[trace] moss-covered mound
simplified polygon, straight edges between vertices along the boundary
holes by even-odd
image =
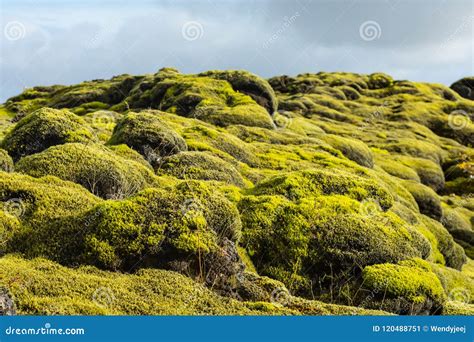
[[[386,262],[395,262],[412,257],[428,257],[431,248],[429,242],[421,233],[407,225],[402,219],[390,212],[384,212],[376,202],[360,202],[336,195],[307,199],[293,203],[280,196],[250,196],[241,201],[239,208],[243,214],[243,242],[253,258],[257,270],[283,282],[292,290],[302,293],[314,291],[311,284],[327,272],[339,277],[365,265]]]
[[[157,173],[171,175],[181,179],[191,179],[212,180],[221,181],[230,184],[242,187],[244,184],[244,180],[238,171],[229,163],[206,152],[183,152],[176,155],[165,158],[163,160],[157,167]]]
[[[26,175],[0,172],[0,200],[3,210],[7,215],[3,217],[2,222],[18,222],[13,235],[8,240],[5,246],[5,251],[20,251],[30,256],[47,255],[56,260],[65,260],[68,251],[77,248],[78,241],[74,238],[78,228],[75,218],[80,216],[101,201],[81,186],[52,176],[37,179]]]
[[[45,257],[66,267],[54,266],[82,285],[65,290],[49,282],[42,292],[29,291],[16,308],[21,313],[205,313],[332,314],[368,313],[364,307],[404,314],[467,314],[472,313],[474,240],[473,158],[474,154],[474,101],[463,93],[468,82],[456,82],[462,87],[396,80],[385,74],[317,73],[273,77],[267,81],[246,71],[210,71],[192,75],[180,74],[176,69],[164,68],[153,74],[137,76],[123,75],[107,80],[95,80],[69,86],[34,87],[8,100],[0,109],[0,199],[4,204],[0,216],[0,253],[22,253],[22,258]],[[116,281],[120,300],[136,304],[99,311],[90,302],[89,279],[77,265],[93,265],[108,284]],[[198,286],[208,306],[200,301],[185,308],[183,299],[172,290],[195,291],[159,282],[163,279]],[[26,274],[37,263],[8,255],[0,260],[10,267],[15,259]],[[151,301],[136,298],[138,282],[165,288],[161,293],[145,287]],[[0,284],[0,296],[19,295],[12,286]],[[157,283],[148,283],[143,274],[153,274]],[[178,303],[176,311],[171,310],[171,301]],[[44,279],[46,273],[37,272],[38,279]]]
[[[160,72],[154,75],[146,77],[143,81],[133,88],[126,100],[133,108],[154,108],[174,113],[187,117],[192,117],[221,126],[226,126],[234,124],[272,128],[273,124],[269,113],[250,96],[236,90],[232,86],[228,81],[219,79],[219,74],[215,74],[214,78],[201,75],[182,75],[177,73]]]
[[[363,272],[363,285],[376,294],[374,299],[365,304],[370,307],[383,307],[386,311],[390,311],[405,314],[419,314],[425,312],[440,312],[443,304],[446,300],[446,295],[440,281],[429,264],[420,259],[406,260],[396,265],[392,264],[381,264],[366,267]]]
[[[168,156],[183,151],[187,150],[187,145],[183,138],[179,135],[164,122],[160,120],[159,113],[154,114],[144,113],[130,113],[118,122],[114,129],[113,134],[108,143],[112,145],[125,144],[134,149],[144,156],[149,161],[153,163],[159,162],[162,157]]]
[[[266,108],[270,115],[277,111],[278,101],[273,89],[267,81],[255,75],[245,71],[208,71],[199,75],[228,81],[234,90],[238,91],[250,96],[260,105]]]
[[[453,83],[450,88],[455,91],[461,96],[467,99],[474,100],[474,77],[467,77]]]
[[[242,302],[235,298],[229,298],[220,296],[209,289],[187,277],[171,271],[147,269],[131,275],[102,271],[93,267],[67,268],[45,259],[26,260],[14,255],[10,255],[0,259],[0,284],[9,284],[9,296],[17,314],[22,315],[187,315],[270,315],[333,314],[352,315],[357,314],[380,315],[384,312],[337,305],[326,304],[321,302],[290,298],[285,305],[274,301],[260,302]]]
[[[84,120],[67,110],[59,110],[47,108],[43,108],[21,119],[14,127],[12,131],[7,134],[2,142],[2,146],[10,155],[15,161],[25,156],[40,152],[51,146],[62,144],[69,142],[87,142],[92,140],[92,135],[90,130]]]
[[[0,171],[10,172],[13,171],[14,165],[12,158],[9,155],[5,150],[1,149],[0,150]]]
[[[101,145],[87,145],[76,143],[69,143],[64,145],[54,146],[40,153],[22,158],[16,165],[16,171],[36,177],[51,175],[80,184],[95,195],[104,198],[123,198],[128,197],[148,186],[152,185],[154,181],[153,172],[145,166],[137,162],[120,157]]]

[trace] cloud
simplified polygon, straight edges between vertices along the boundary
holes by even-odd
[[[394,0],[288,1],[219,1],[213,0],[185,1],[100,1],[20,0],[3,5],[1,19],[3,29],[10,22],[19,22],[25,27],[23,39],[11,40],[2,35],[0,70],[2,77],[0,101],[19,93],[23,87],[53,84],[73,84],[87,79],[106,78],[123,73],[137,74],[154,72],[164,66],[174,66],[184,72],[196,72],[212,69],[246,69],[266,77],[281,74],[295,74],[303,72],[334,71],[364,72],[383,71],[400,78],[449,84],[459,78],[473,73],[473,6],[469,0],[451,1],[434,0],[428,5],[423,1]],[[185,39],[182,29],[187,22],[198,22],[202,31],[197,39]],[[378,26],[375,38],[361,36],[361,24],[375,22]]]

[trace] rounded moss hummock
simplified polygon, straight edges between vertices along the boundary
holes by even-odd
[[[324,274],[330,274],[335,277],[341,276],[359,267],[384,262],[396,262],[411,257],[427,257],[432,249],[427,239],[392,212],[384,212],[377,204],[361,203],[341,195],[332,195],[304,199],[294,203],[281,196],[247,196],[239,204],[243,226],[243,241],[258,271],[282,282],[293,292],[308,295],[320,285],[315,279],[325,279]]]
[[[134,149],[144,156],[151,164],[159,162],[162,157],[172,155],[187,150],[187,146],[185,140],[164,122],[160,120],[159,113],[155,111],[153,114],[143,112],[139,113],[129,113],[122,119],[118,123],[115,127],[111,138],[108,143],[109,145],[125,144]]]
[[[238,91],[250,96],[260,105],[266,108],[270,115],[276,112],[278,104],[277,98],[270,84],[265,80],[256,75],[246,71],[238,70],[228,70],[224,71],[209,71],[199,74],[204,76],[228,81],[234,90]]]
[[[339,136],[330,134],[325,136],[321,138],[329,144],[334,148],[341,151],[348,159],[354,161],[360,165],[365,167],[372,168],[374,164],[373,159],[372,153],[366,144],[360,141]]]
[[[12,172],[14,168],[14,164],[12,159],[9,155],[8,152],[2,149],[0,149],[0,171],[11,172]]]
[[[451,86],[451,88],[461,96],[467,99],[474,100],[474,77],[467,77],[454,82]]]
[[[446,295],[440,281],[432,269],[428,262],[418,259],[400,261],[398,264],[379,264],[365,267],[362,274],[363,280],[363,286],[369,289],[376,296],[372,300],[364,302],[367,307],[372,308],[376,308],[400,314],[422,314],[423,312],[440,313],[443,305],[446,300]]]
[[[19,121],[13,129],[5,137],[2,143],[2,147],[6,149],[15,162],[24,156],[40,152],[51,146],[62,144],[69,142],[88,142],[94,140],[91,131],[83,119],[67,110],[60,110],[48,108],[43,108],[28,115]]]
[[[51,175],[80,184],[94,194],[103,198],[123,198],[131,196],[144,188],[153,184],[154,180],[154,174],[150,169],[142,164],[119,156],[101,145],[86,145],[78,143],[69,143],[64,145],[54,146],[42,152],[22,158],[16,165],[16,171],[36,177]]]
[[[242,177],[235,167],[221,159],[205,152],[196,152],[183,152],[163,159],[161,163],[155,166],[156,174],[162,174],[171,175],[181,179],[190,179],[213,180],[220,181],[241,187],[244,186],[244,181]]]

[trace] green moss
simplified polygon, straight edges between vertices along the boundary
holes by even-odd
[[[429,160],[418,158],[399,156],[395,156],[395,160],[413,169],[418,175],[422,183],[430,187],[434,190],[437,191],[443,188],[445,184],[444,177],[444,173],[439,165]]]
[[[464,251],[462,247],[456,243],[451,235],[442,224],[424,215],[419,215],[420,223],[424,225],[436,238],[437,242],[437,247],[441,253],[444,257],[446,265],[452,268],[457,269],[461,269],[463,264],[466,262],[466,256]]]
[[[210,71],[200,74],[202,76],[228,81],[234,90],[250,96],[256,102],[267,109],[270,114],[274,113],[277,109],[278,101],[272,88],[268,82],[254,74],[244,71]]]
[[[454,301],[449,301],[444,305],[443,310],[443,315],[455,315],[470,316],[474,315],[474,305],[470,304],[467,304]]]
[[[299,199],[318,195],[341,194],[360,201],[364,200],[373,199],[377,201],[383,209],[388,209],[393,203],[393,197],[383,186],[372,179],[333,169],[334,170],[308,170],[289,173],[279,176],[275,176],[256,185],[249,193],[256,195],[282,195],[290,199]]]
[[[21,225],[12,237],[6,247],[6,251],[16,251],[24,253],[28,256],[36,256],[40,255],[49,256],[55,260],[71,260],[71,252],[77,248],[79,243],[74,237],[78,229],[84,228],[76,223],[76,218],[88,211],[95,205],[100,202],[99,198],[95,197],[82,187],[73,183],[64,181],[52,176],[45,177],[38,179],[25,175],[0,172],[0,199],[4,208],[18,219]]]
[[[413,139],[406,139],[400,140],[400,139],[396,142],[383,145],[383,148],[389,151],[400,154],[420,158],[428,159],[438,164],[442,163],[443,157],[443,153],[440,147],[436,146],[433,144],[425,141]]]
[[[363,271],[363,285],[373,292],[377,290],[378,299],[368,305],[371,307],[378,307],[383,308],[389,311],[401,313],[419,313],[429,309],[432,312],[439,312],[446,299],[446,295],[440,281],[430,268],[429,264],[420,260],[409,260],[398,263],[398,265],[390,264],[380,264],[366,267]]]
[[[174,154],[187,150],[187,145],[183,138],[178,134],[164,122],[160,118],[159,112],[154,114],[146,113],[129,113],[122,119],[118,123],[109,142],[110,145],[125,144],[134,149],[144,156],[150,162],[154,163],[159,162],[162,157]]]
[[[395,262],[413,256],[426,257],[431,249],[428,242],[421,234],[405,225],[403,221],[392,213],[385,213],[375,205],[374,209],[369,209],[368,203],[360,203],[340,195],[333,195],[304,200],[295,204],[280,196],[252,196],[244,198],[239,205],[239,209],[242,214],[243,230],[243,242],[258,271],[283,282],[294,293],[311,293],[310,283],[313,278],[322,276],[326,272],[336,276],[362,265],[384,262]]]
[[[440,280],[443,287],[448,297],[448,300],[453,301],[460,302],[466,304],[474,304],[474,277],[468,273],[456,270],[450,268],[442,267],[438,265],[432,265],[433,270],[436,274]]]
[[[381,73],[376,73],[369,75],[367,84],[370,90],[371,89],[377,89],[386,88],[392,86],[393,82],[393,78],[388,75]]]
[[[20,211],[13,210],[12,204],[8,204],[14,202],[7,202],[7,204],[4,204],[4,211],[0,211],[0,256],[5,252],[6,248],[14,234],[18,231],[20,224],[18,219],[15,215]]]
[[[150,314],[154,315],[199,314],[209,315],[224,314],[258,314],[262,311],[248,309],[246,305],[237,301],[219,296],[201,285],[182,275],[169,271],[147,269],[132,275],[101,271],[91,267],[84,267],[76,269],[65,268],[45,259],[36,259],[28,261],[15,256],[8,256],[0,259],[0,283],[9,285],[14,300],[19,314],[52,315],[137,315]]]
[[[172,156],[164,158],[161,163],[156,166],[156,172],[159,174],[171,175],[181,179],[189,179],[216,180],[242,187],[244,184],[244,180],[238,171],[230,164],[216,157],[209,153],[203,152],[183,152]]]
[[[437,194],[430,188],[422,184],[418,183],[414,181],[403,181],[403,186],[412,194],[416,201],[418,205],[420,212],[428,216],[437,220],[440,220],[442,216],[442,212],[441,203],[439,198]]]
[[[52,147],[40,153],[22,158],[16,165],[16,171],[36,177],[40,177],[48,175],[53,175],[65,180],[71,181],[82,185],[92,193],[103,198],[124,198],[132,195],[144,188],[153,184],[154,176],[151,170],[140,163],[122,158],[106,148],[99,145],[87,145],[76,143],[72,143]]]
[[[471,186],[474,127],[467,119],[461,127],[453,127],[453,119],[466,119],[474,110],[474,105],[443,85],[394,80],[383,74],[324,73],[274,77],[267,82],[250,73],[239,71],[216,71],[186,76],[169,67],[153,74],[138,76],[121,75],[108,80],[96,80],[70,86],[37,87],[26,90],[0,107],[0,137],[6,134],[5,142],[20,150],[17,155],[6,149],[24,172],[37,175],[55,175],[79,183],[102,197],[127,197],[122,200],[101,200],[79,185],[52,177],[36,179],[15,173],[1,174],[0,188],[6,208],[20,209],[18,217],[4,210],[0,218],[4,239],[2,252],[22,252],[26,257],[45,256],[66,265],[92,264],[109,269],[125,271],[147,267],[171,269],[198,279],[225,297],[249,298],[241,307],[254,313],[283,314],[353,314],[371,312],[299,298],[295,294],[337,303],[382,308],[400,313],[437,313],[468,312],[468,306],[450,298],[450,292],[458,287],[468,288],[472,278],[465,269],[474,255],[473,233],[474,203]],[[421,263],[409,264],[397,262],[415,257],[426,259],[441,282],[449,301],[441,305],[425,293],[420,295],[395,294],[382,298],[363,300],[372,290],[360,288],[359,276],[364,267],[386,263],[431,272]],[[86,301],[58,290],[53,301],[45,296],[35,297],[32,311],[52,307],[61,308],[62,312],[94,312],[95,308]],[[44,124],[22,125],[32,112],[55,117]],[[71,112],[39,109],[46,106],[70,108]],[[79,147],[86,150],[87,160],[78,156]],[[261,274],[250,276],[244,266]],[[239,240],[241,219],[243,223],[243,237]]]
[[[266,110],[255,102],[251,97],[233,89],[230,83],[224,80],[214,79],[210,77],[189,75],[158,73],[152,77],[145,79],[132,90],[126,101],[134,108],[155,108],[174,113],[182,116],[191,117],[221,126],[227,126],[233,124],[239,124],[269,128],[274,127],[270,116]],[[148,82],[147,86],[142,82]]]
[[[148,168],[152,169],[151,165],[150,164],[143,156],[133,149],[124,144],[119,144],[121,145],[111,145],[107,146],[108,149],[116,154],[121,157],[141,164],[147,167]]]
[[[14,165],[12,158],[9,156],[8,152],[2,149],[0,149],[0,171],[11,172],[13,171]]]
[[[18,122],[12,131],[7,134],[2,142],[2,146],[11,156],[15,161],[24,156],[40,152],[51,146],[62,144],[69,142],[87,142],[92,140],[92,135],[90,130],[84,120],[77,116],[66,110],[58,110],[46,108],[37,111],[27,116]]]
[[[329,143],[333,147],[339,150],[349,159],[354,161],[360,165],[371,168],[373,167],[373,158],[372,153],[365,143],[352,139],[345,138],[334,135],[328,135],[323,137],[323,140]]]

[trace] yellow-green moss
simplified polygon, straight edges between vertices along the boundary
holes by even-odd
[[[88,145],[76,143],[70,143],[62,145],[54,146],[40,153],[22,158],[16,165],[16,171],[36,177],[40,177],[48,175],[53,175],[65,180],[71,181],[82,185],[92,193],[103,198],[124,198],[132,195],[155,182],[152,170],[140,163],[122,158],[101,145]]]
[[[13,130],[6,135],[2,143],[2,147],[4,147],[15,161],[24,156],[40,152],[51,146],[62,144],[68,142],[86,142],[91,141],[93,137],[89,128],[83,119],[66,110],[60,110],[43,108],[25,117],[16,124]]]
[[[149,162],[154,163],[159,162],[161,158],[170,155],[187,150],[187,145],[183,138],[172,129],[164,122],[160,118],[160,112],[154,112],[153,114],[147,113],[129,113],[122,119],[118,123],[115,127],[111,138],[108,143],[109,145],[125,144],[134,149],[144,156]]]
[[[387,310],[400,313],[420,313],[426,310],[434,312],[439,312],[447,297],[439,279],[431,269],[429,264],[419,259],[403,261],[398,264],[380,264],[366,267],[363,271],[363,286],[373,291],[377,291],[377,298],[372,302],[367,306],[374,308],[378,306]]]
[[[189,179],[216,180],[242,187],[244,184],[244,180],[238,171],[230,164],[206,152],[181,152],[181,153],[165,158],[158,164],[155,167],[157,174],[162,174],[171,175],[181,179]]]

